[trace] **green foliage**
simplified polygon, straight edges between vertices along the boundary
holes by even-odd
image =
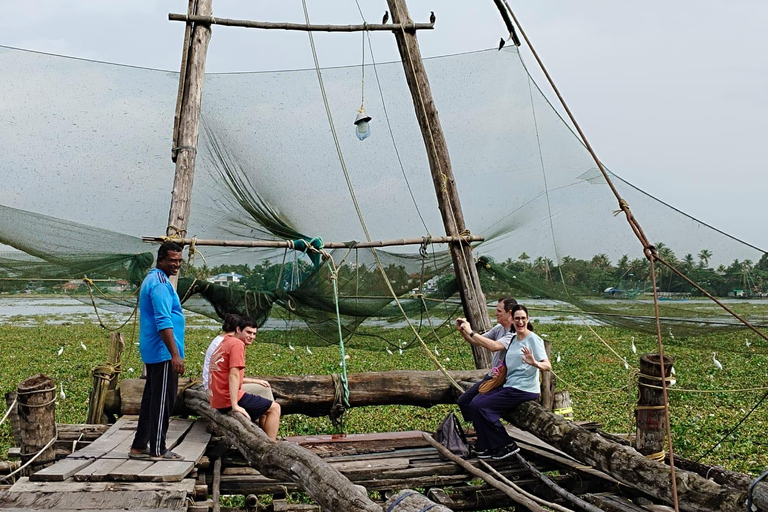
[[[676,453],[695,460],[712,446],[756,404],[765,390],[730,393],[723,390],[759,388],[768,385],[765,378],[768,368],[768,343],[754,336],[748,336],[751,345],[747,348],[744,335],[669,336],[664,332],[665,353],[675,359],[677,383],[670,392],[671,420]],[[656,338],[610,327],[594,327],[597,335],[584,326],[536,323],[536,331],[552,343],[552,360],[559,388],[570,390],[576,419],[599,421],[607,432],[630,432],[636,398],[636,373],[624,369],[620,356],[637,368],[639,356],[630,351],[631,335],[640,354],[658,351]],[[57,421],[76,424],[85,420],[92,368],[105,360],[109,333],[92,324],[47,325],[41,317],[36,325],[24,327],[5,325],[0,328],[1,392],[12,391],[20,381],[36,373],[46,373],[64,386],[67,398],[57,402]],[[248,351],[248,374],[258,376],[285,374],[326,374],[340,371],[339,347],[318,347],[312,340],[313,334],[304,330],[277,331],[261,330],[257,342]],[[354,337],[347,351],[349,373],[401,369],[434,370],[433,365],[418,342],[411,343],[412,334],[405,329],[363,328],[354,336],[377,336],[382,346],[388,343],[393,353],[355,348]],[[763,404],[716,450],[702,461],[757,475],[768,466],[768,452],[764,445],[764,431],[768,421],[768,405]],[[346,413],[345,426],[347,433],[408,430],[434,430],[446,412],[456,407],[445,404],[428,409],[398,406],[357,408]],[[453,371],[473,368],[471,352],[450,324],[438,329],[439,339],[428,337],[429,351],[439,350],[441,363]],[[200,376],[204,351],[218,329],[209,319],[190,314],[187,335],[187,375]],[[334,432],[329,419],[290,414],[282,420],[280,436]],[[125,329],[126,349],[123,365],[123,378],[138,376],[141,364],[130,323]],[[10,427],[5,423],[0,429],[0,458],[11,445]],[[717,371],[711,358],[714,351],[725,369]],[[686,393],[677,389],[701,390],[708,393]],[[403,354],[393,347],[405,343]],[[65,347],[61,356],[56,355],[60,347]]]

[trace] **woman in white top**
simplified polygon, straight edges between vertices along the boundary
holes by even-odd
[[[222,329],[222,333],[215,337],[210,344],[206,352],[204,362],[202,376],[203,386],[207,393],[210,400],[211,392],[209,385],[210,381],[210,373],[211,359],[214,353],[226,336],[234,335],[235,328],[238,324],[241,317],[235,314],[226,314],[224,318]],[[268,382],[247,377],[243,379],[243,390],[248,393],[263,397],[274,402],[274,396]]]
[[[222,329],[222,333],[215,337],[210,344],[205,354],[203,369],[202,374],[203,386],[207,393],[209,390],[210,366],[212,355],[227,335],[233,335],[240,317],[234,314],[226,314],[224,318]]]
[[[486,393],[478,395],[470,404],[470,410],[477,435],[476,451],[481,458],[503,459],[515,454],[519,449],[500,421],[501,416],[523,402],[538,399],[540,390],[539,372],[552,370],[545,350],[543,340],[529,329],[528,309],[521,305],[517,305],[512,308],[512,318],[515,335],[510,342],[505,359],[507,374],[505,384]]]

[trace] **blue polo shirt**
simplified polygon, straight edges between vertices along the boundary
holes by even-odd
[[[185,320],[178,294],[171,284],[166,273],[154,267],[149,272],[142,284],[139,296],[139,302],[140,314],[139,318],[140,330],[139,338],[141,355],[143,362],[149,364],[167,361],[171,359],[171,355],[160,336],[158,331],[172,327],[178,352],[181,358],[184,358],[184,338]]]

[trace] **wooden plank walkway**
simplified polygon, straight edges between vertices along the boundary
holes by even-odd
[[[8,490],[0,493],[0,510],[46,510],[55,509],[59,512],[97,510],[186,510],[189,496],[193,494],[195,483],[194,478],[186,478],[193,470],[204,454],[210,439],[207,421],[171,418],[166,445],[184,457],[184,461],[164,461],[136,460],[128,458],[128,451],[135,434],[138,419],[134,416],[124,416],[91,444],[27,478],[22,478]]]

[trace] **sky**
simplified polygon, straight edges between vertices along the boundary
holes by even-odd
[[[768,249],[764,207],[768,183],[765,149],[768,136],[768,32],[768,2],[753,0],[712,1],[698,0],[623,2],[597,0],[510,0],[510,4],[601,160],[615,173],[654,196],[699,219],[762,249]],[[133,0],[129,2],[78,0],[70,2],[31,0],[23,2],[0,0],[5,15],[0,20],[0,45],[123,64],[178,71],[184,28],[182,23],[167,21],[168,12],[185,13],[186,1]],[[426,57],[495,47],[507,32],[492,0],[408,0],[411,16],[417,22],[427,22],[431,10],[437,17],[435,30],[418,32],[422,54]],[[213,31],[206,68],[210,72],[225,72],[309,68],[314,66],[306,34],[216,26]],[[265,21],[304,21],[301,1],[213,0],[214,16]],[[354,65],[361,62],[360,34],[316,34],[317,52],[322,66]],[[355,0],[306,1],[312,23],[355,24],[362,20]],[[394,38],[386,32],[373,35],[375,58],[380,62],[398,59]],[[386,1],[358,0],[367,22],[379,22],[386,8]],[[524,42],[522,56],[543,90],[548,90]]]

